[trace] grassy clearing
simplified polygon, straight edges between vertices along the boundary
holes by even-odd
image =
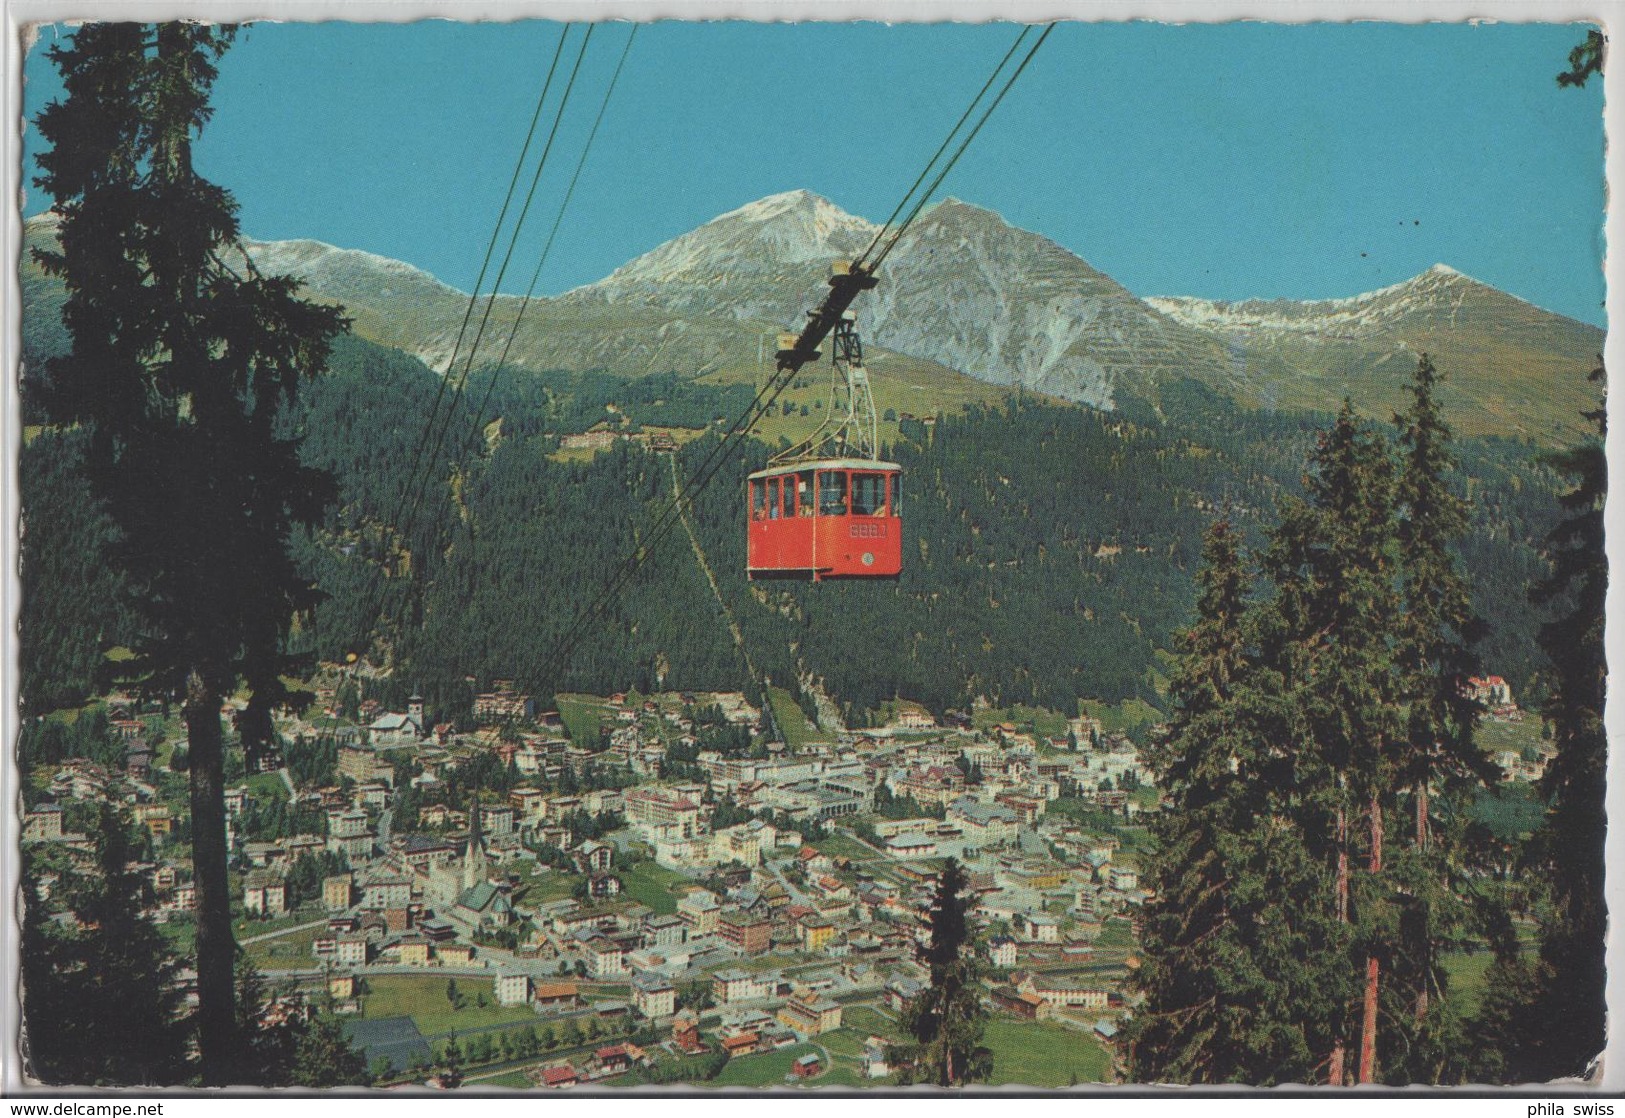
[[[193,954],[195,949],[196,925],[193,920],[185,919],[181,920],[172,920],[156,925],[159,931],[178,955],[185,957]]]
[[[819,851],[831,857],[844,857],[857,861],[869,861],[878,857],[876,853],[852,837],[839,833],[834,833],[826,838],[818,840],[812,844]]]
[[[1485,992],[1487,971],[1496,959],[1494,953],[1485,948],[1471,953],[1463,951],[1444,953],[1440,960],[1447,977],[1450,996],[1462,1015],[1469,1016],[1477,1012]]]
[[[526,1072],[522,1070],[518,1070],[505,1073],[499,1076],[474,1080],[471,1085],[480,1088],[494,1087],[505,1088],[534,1089],[534,1085],[529,1078]]]
[[[1526,747],[1533,747],[1538,751],[1544,743],[1542,737],[1543,720],[1537,716],[1530,715],[1517,722],[1484,719],[1478,724],[1475,739],[1481,750],[1491,755],[1504,749],[1521,754]]]
[[[1132,735],[1144,727],[1163,720],[1165,715],[1141,699],[1135,698],[1114,705],[1092,700],[1080,700],[1079,706],[1083,713],[1100,721],[1104,732],[1121,732]]]
[[[533,863],[526,863],[518,888],[523,904],[532,907],[558,900],[571,898],[575,884],[579,877],[570,873],[545,868]]]
[[[1462,1015],[1469,1016],[1477,1012],[1487,988],[1487,972],[1495,961],[1495,954],[1486,946],[1479,945],[1475,950],[1452,951],[1442,954],[1440,960],[1447,976],[1449,995]],[[1538,950],[1538,929],[1532,924],[1522,923],[1517,926],[1517,936],[1523,957],[1527,960]]]
[[[919,417],[959,413],[967,404],[995,404],[1010,394],[1008,388],[979,381],[931,362],[876,348],[867,348],[865,355],[879,421],[879,438],[884,444],[898,441],[900,416],[906,412]],[[814,373],[806,372],[777,399],[777,406],[754,427],[755,436],[772,445],[782,436],[796,442],[811,433],[824,418],[829,405],[829,382],[824,368]],[[762,369],[749,359],[707,375],[703,380],[714,383],[755,382],[762,376]],[[808,414],[800,415],[804,404]],[[755,358],[754,348],[748,356]]]
[[[312,950],[313,942],[325,929],[324,925],[290,932],[285,935],[248,944],[243,949],[256,966],[263,970],[303,968],[314,965],[315,961]]]
[[[240,943],[247,938],[271,935],[323,917],[324,911],[318,904],[308,904],[295,912],[272,919],[264,920],[242,917],[234,921],[232,927],[234,939]]]
[[[1135,945],[1133,927],[1129,921],[1117,917],[1113,917],[1106,920],[1095,942],[1097,948],[1111,948],[1132,949]]]
[[[862,1053],[867,1033],[862,1030],[855,1030],[843,1025],[840,1029],[832,1030],[819,1035],[818,1042],[822,1045],[835,1057],[855,1059]]]
[[[288,789],[281,776],[275,772],[261,772],[247,777],[244,782],[248,788],[250,797],[263,802],[274,801],[284,801],[288,799]]]
[[[1043,737],[1063,735],[1067,732],[1067,715],[1045,708],[1030,707],[1020,704],[1006,708],[990,708],[973,712],[973,725],[979,730],[985,730],[1003,723],[1012,723],[1020,730],[1031,728],[1031,732]]]
[[[677,872],[660,866],[652,861],[645,861],[622,875],[623,893],[654,910],[658,914],[670,914],[675,913],[679,896],[692,884],[689,879]]]
[[[827,740],[808,719],[789,692],[778,688],[769,688],[774,717],[782,733],[786,743],[792,751],[797,751],[810,742]]]
[[[1107,1082],[1111,1080],[1110,1055],[1094,1036],[1050,1023],[995,1019],[987,1023],[983,1042],[993,1051],[994,1063],[990,1085],[1013,1084],[1040,1087],[1063,1087],[1076,1083]]]
[[[852,1005],[843,1009],[843,1027],[857,1031],[865,1037],[873,1033],[888,1038],[896,1023],[869,1005]]]
[[[818,1050],[811,1044],[800,1044],[781,1050],[737,1058],[729,1061],[720,1074],[706,1085],[714,1087],[758,1087],[782,1085],[791,1074],[791,1068],[796,1059],[808,1054],[816,1054]]]
[[[384,975],[367,978],[367,992],[362,1001],[364,1018],[410,1017],[424,1036],[430,1037],[456,1030],[463,1031],[482,1026],[509,1023],[534,1023],[537,1017],[528,1006],[503,1007],[495,1004],[490,981],[471,978],[455,979],[462,1008],[454,1008],[446,996],[449,980],[446,976],[420,976]],[[477,998],[485,995],[486,1007],[480,1008]]]
[[[600,716],[608,710],[603,699],[596,696],[573,694],[560,694],[556,698],[559,713],[567,734],[577,744],[589,745],[597,741]]]

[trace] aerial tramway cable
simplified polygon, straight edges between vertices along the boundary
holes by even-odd
[[[404,523],[397,531],[398,536],[409,541],[417,522],[417,517],[435,472],[434,463],[444,445],[473,367],[473,363],[492,315],[500,286],[512,259],[529,213],[543,172],[547,165],[594,29],[590,24],[584,33],[568,79],[553,118],[546,143],[538,160],[518,216],[510,234],[507,248],[487,299],[485,310],[465,357],[462,374],[456,375],[456,364],[466,328],[479,297],[477,292],[471,299],[459,336],[436,398],[437,407],[447,384],[456,376],[456,383],[437,435],[433,435],[433,448],[426,457],[421,454],[434,428],[435,418],[432,414],[412,472],[408,477],[402,503],[416,489]],[[513,180],[516,185],[523,167],[524,152],[528,151],[535,127],[562,54],[569,25],[565,26],[551,67]],[[365,616],[376,619],[385,613],[387,591],[382,589],[369,603]],[[512,183],[491,242],[493,251],[513,196]],[[400,524],[399,507],[393,523]]]
[[[500,356],[494,367],[471,428],[465,451],[472,447],[478,436],[495,385],[506,362],[538,283],[563,219],[573,198],[577,184],[610,102],[640,25],[634,23],[622,51],[559,208]]]
[[[424,466],[424,481],[419,484],[401,536],[409,539],[432,472],[432,460],[444,444],[492,311],[496,295],[511,259],[555,140],[594,28],[587,28],[521,208],[479,326],[440,427],[440,435],[433,436],[447,386],[451,382],[487,274],[510,209],[566,45],[570,24],[562,29],[474,287],[423,432],[420,436],[401,496],[389,523],[400,524],[420,466]],[[470,440],[479,432],[479,418],[488,404],[495,379],[507,357],[569,203],[620,76],[638,27],[634,25],[620,56],[552,227],[496,369],[483,397]],[[364,626],[372,626],[383,615],[385,591],[375,588],[361,614]],[[359,646],[351,648],[341,668],[341,678],[353,681],[361,650]],[[424,459],[431,437],[435,440],[434,450]],[[318,735],[318,742],[336,735],[336,726],[330,735]]]
[[[948,133],[909,189],[904,195],[863,253],[854,262],[861,265],[885,236],[938,161],[1007,65],[1031,30],[1031,25],[1025,25],[1004,57],[991,73],[981,89],[967,106],[966,110]]]
[[[480,293],[518,184],[562,55],[570,25],[563,27],[551,62],[494,228],[447,364],[447,375],[442,377],[431,409],[414,455],[406,486],[402,489],[401,498],[389,523],[399,523],[434,428],[449,380],[480,297]]]
[[[781,353],[777,368],[709,454],[687,484],[650,526],[643,541],[626,557],[590,605],[579,613],[540,666],[539,683],[558,671],[589,626],[648,559],[676,522],[676,514],[700,494],[721,467],[721,457],[744,439],[779,398],[801,367],[815,356],[818,347],[859,292],[873,285],[873,272],[885,258],[968,147],[1055,27],[1049,23],[983,112],[871,264],[865,260],[905,206],[1004,71],[1032,29],[1025,27],[900,203],[889,220],[848,275],[831,279],[832,291],[818,311],[809,313],[811,320],[790,351]]]
[[[1052,31],[1055,24],[1048,24],[925,190],[871,263],[867,260],[954,141],[1033,29],[1026,26],[905,195],[879,233],[848,273],[831,278],[831,292],[817,311],[809,312],[809,321],[790,349],[780,352],[776,369],[703,460],[700,467],[647,529],[643,538],[616,569],[594,600],[580,611],[541,663],[535,682],[552,685],[565,660],[591,624],[652,555],[679,521],[681,514],[709,484],[731,451],[749,434],[759,420],[770,411],[802,366],[818,356],[817,346],[835,328],[856,295],[874,285],[874,273],[969,146]]]
[[[525,200],[510,237],[508,246],[473,341],[467,353],[462,374],[459,378],[438,437],[426,463],[413,508],[413,519],[424,497],[433,474],[433,461],[442,448],[472,371],[473,363],[492,315],[502,281],[511,262],[572,93],[594,28],[589,24],[583,37],[550,130],[548,138],[532,178]]]
[[[918,216],[929,199],[983,127],[1052,31],[1055,25],[1052,21],[1043,31],[996,96],[924,193],[919,197],[911,211],[872,264],[865,265],[871,272],[877,268],[896,246],[903,234]],[[1019,36],[1016,46],[1020,44]]]
[[[516,191],[564,49],[570,25],[564,24],[556,47],[501,207],[447,365],[447,375],[441,377],[436,395],[415,450],[398,501],[385,526],[401,524],[417,476],[434,429],[450,378],[480,296],[482,287]],[[375,624],[382,611],[384,592],[380,583],[368,597],[362,616],[363,623],[368,626]],[[347,657],[352,663],[364,649],[359,645],[350,649]],[[415,506],[408,520],[416,518]],[[363,635],[357,634],[358,642],[366,640]]]

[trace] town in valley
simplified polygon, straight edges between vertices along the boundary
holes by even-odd
[[[1002,1079],[1059,1086],[1121,1077],[1115,1037],[1136,1001],[1125,980],[1136,967],[1136,919],[1147,892],[1138,861],[1160,798],[1137,746],[1158,724],[1107,730],[1101,717],[979,707],[939,716],[900,700],[882,725],[858,730],[812,722],[784,691],[769,687],[767,709],[739,693],[560,695],[554,710],[499,679],[460,710],[432,710],[415,693],[396,711],[365,695],[379,673],[331,664],[313,680],[306,711],[278,713],[279,750],[225,791],[239,943],[273,989],[266,1014],[338,1014],[382,1081],[526,1087],[660,1083],[884,1085],[898,1013],[929,977],[916,955],[938,869],[951,856],[966,868],[987,956],[988,1039],[1011,1059]],[[192,930],[184,729],[158,705],[116,692],[78,713],[113,742],[119,764],[76,758],[36,769],[23,835],[35,853],[88,862],[95,847],[78,822],[95,803],[119,804],[150,838],[150,915],[182,945]],[[1546,755],[1502,678],[1472,681],[1488,725],[1506,743],[1494,756],[1510,782],[1537,780]],[[48,906],[55,875],[43,873],[34,884]]]

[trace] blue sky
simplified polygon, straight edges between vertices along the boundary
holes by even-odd
[[[941,189],[1054,239],[1142,295],[1331,298],[1401,281],[1440,261],[1547,308],[1602,323],[1603,90],[1559,90],[1553,78],[1585,31],[1576,25],[1190,24],[1061,24]],[[641,29],[539,286],[552,293],[598,278],[632,257],[729,209],[770,193],[804,186],[869,219],[884,219],[1015,36],[1012,25],[655,23]],[[559,34],[558,23],[460,25],[441,21],[407,25],[259,24],[246,29],[222,63],[213,120],[197,149],[200,170],[236,193],[246,233],[261,239],[309,237],[408,261],[467,291],[472,287]],[[506,289],[523,290],[629,27],[597,25]],[[41,49],[27,59],[24,110],[30,116],[59,90]],[[29,190],[24,212],[38,213],[45,201]]]

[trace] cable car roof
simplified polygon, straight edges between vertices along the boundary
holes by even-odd
[[[901,466],[891,462],[858,458],[836,458],[832,459],[811,459],[774,466],[751,473],[748,480],[799,473],[809,470],[819,469],[838,470],[845,469],[867,471],[901,473]]]

